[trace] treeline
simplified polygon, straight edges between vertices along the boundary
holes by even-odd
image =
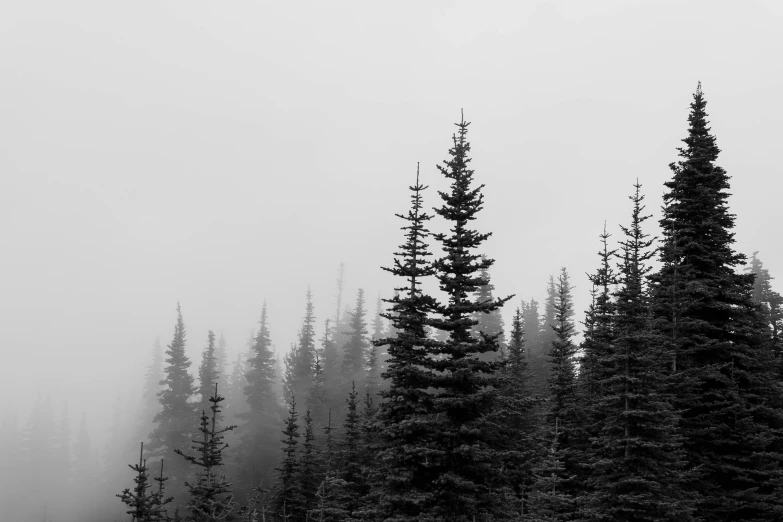
[[[507,327],[499,312],[514,296],[497,296],[489,275],[494,261],[483,255],[482,246],[490,234],[471,228],[485,201],[470,165],[469,122],[460,120],[446,160],[437,168],[450,184],[433,209],[417,173],[408,209],[401,213],[402,240],[386,269],[400,282],[369,323],[365,293],[360,290],[346,313],[341,291],[334,319],[319,329],[310,293],[298,338],[281,362],[274,355],[265,305],[248,353],[229,370],[224,344],[211,331],[195,378],[185,352],[186,330],[181,311],[165,354],[158,348],[147,376],[145,417],[138,441],[126,482],[135,481],[114,500],[135,520],[395,521],[783,521],[783,361],[781,350],[782,300],[756,253],[750,261],[734,250],[734,216],[728,209],[729,176],[717,163],[719,150],[707,122],[706,103],[700,85],[690,106],[689,128],[664,196],[659,238],[650,237],[641,183],[629,185],[628,218],[615,242],[606,230],[600,235],[589,305],[578,342],[571,279],[565,267],[549,280],[544,301],[521,301]],[[428,228],[435,218],[446,232],[433,235]],[[429,295],[430,281],[438,284],[439,295]]]

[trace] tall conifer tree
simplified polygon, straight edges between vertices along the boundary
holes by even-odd
[[[720,151],[708,125],[705,99],[700,84],[692,100],[685,147],[678,149],[681,160],[670,165],[674,177],[665,184],[663,216],[660,222],[663,238],[660,253],[661,268],[653,277],[653,304],[657,327],[667,342],[670,364],[677,383],[675,408],[682,410],[682,427],[690,466],[701,470],[704,476],[696,485],[702,499],[698,510],[705,521],[781,519],[783,496],[780,487],[780,438],[777,430],[783,421],[780,411],[781,385],[776,381],[771,356],[759,334],[760,310],[752,300],[753,275],[737,274],[735,269],[745,263],[745,257],[733,250],[735,217],[728,209],[729,176],[716,163]]]
[[[174,458],[174,450],[187,447],[195,430],[196,409],[188,400],[196,391],[193,376],[188,372],[191,362],[185,353],[186,343],[186,333],[180,305],[177,304],[177,320],[172,341],[168,346],[166,357],[165,377],[161,382],[164,388],[158,393],[162,409],[154,418],[156,426],[150,436],[149,452],[151,456],[164,458],[170,464],[169,473],[173,483],[172,492],[176,501],[180,501],[183,493],[182,482],[186,469],[180,458]]]
[[[631,224],[622,228],[625,239],[620,243],[618,288],[611,318],[613,338],[596,353],[595,387],[601,393],[593,395],[594,407],[591,411],[598,430],[593,440],[591,456],[592,474],[590,481],[592,491],[586,512],[596,519],[645,521],[676,520],[692,520],[693,504],[685,491],[690,478],[684,469],[685,461],[677,415],[672,407],[667,385],[668,372],[663,351],[651,328],[649,296],[645,279],[650,269],[648,263],[653,256],[653,239],[643,232],[642,223],[651,216],[644,215],[643,197],[638,182],[631,200],[633,204]]]
[[[239,415],[239,419],[242,423],[239,436],[240,440],[237,451],[238,478],[237,492],[238,498],[244,498],[251,493],[252,488],[260,487],[267,488],[271,487],[272,476],[279,449],[278,435],[281,421],[274,389],[275,379],[275,362],[268,323],[267,306],[264,302],[261,314],[260,324],[254,342],[244,378],[246,383],[243,389],[243,393],[249,407],[248,411]]]
[[[502,306],[509,298],[477,303],[469,297],[488,281],[481,276],[481,271],[490,268],[495,261],[481,255],[479,248],[491,234],[478,232],[469,226],[483,207],[482,185],[474,186],[474,171],[469,168],[470,145],[467,139],[468,124],[463,117],[458,124],[448,159],[437,167],[451,183],[450,190],[439,193],[443,204],[434,210],[449,225],[449,232],[434,235],[445,254],[433,263],[441,290],[445,293],[447,300],[434,306],[438,316],[428,320],[431,325],[448,334],[448,338],[438,344],[432,366],[436,373],[431,384],[436,393],[433,404],[437,420],[433,421],[434,446],[442,451],[432,462],[435,500],[431,515],[454,521],[471,520],[475,516],[488,515],[499,507],[492,494],[496,470],[493,452],[487,441],[489,436],[483,425],[483,416],[491,410],[496,391],[496,371],[501,363],[481,359],[481,355],[499,351],[498,336],[473,336],[472,329],[477,322],[471,318],[477,313],[490,313]]]

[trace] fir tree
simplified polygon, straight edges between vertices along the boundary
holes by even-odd
[[[164,483],[166,479],[163,475],[163,461],[161,461],[161,473],[158,479],[158,491],[147,491],[153,488],[149,480],[150,473],[143,455],[143,443],[140,445],[139,463],[128,467],[136,472],[133,489],[127,488],[116,495],[129,509],[125,512],[132,516],[134,522],[154,522],[170,520],[166,514],[165,506],[172,501],[172,497],[165,497],[164,492]]]
[[[316,356],[313,380],[313,384],[308,391],[307,396],[307,401],[308,413],[311,413],[313,421],[316,425],[323,425],[326,420],[328,405],[328,399],[326,392],[324,372],[320,357]]]
[[[651,329],[649,296],[646,290],[645,278],[650,269],[647,263],[653,256],[653,239],[643,232],[642,223],[651,216],[644,215],[643,196],[637,181],[632,199],[633,204],[632,219],[629,227],[621,227],[625,238],[620,244],[619,285],[611,317],[613,337],[596,355],[595,384],[601,395],[594,395],[594,421],[600,428],[593,440],[591,488],[592,492],[586,511],[592,519],[640,521],[692,520],[693,506],[684,492],[690,478],[684,469],[685,462],[677,416],[667,390],[667,371],[664,355]]]
[[[493,512],[498,506],[490,492],[496,470],[492,449],[487,443],[488,435],[482,424],[484,415],[491,410],[495,394],[496,374],[500,362],[480,360],[480,355],[499,351],[498,336],[472,336],[472,328],[476,322],[471,318],[478,313],[490,313],[501,307],[508,298],[478,303],[470,299],[470,295],[489,282],[481,276],[481,271],[490,268],[494,261],[481,255],[477,250],[490,235],[468,227],[483,207],[482,185],[473,186],[473,170],[469,168],[470,143],[466,140],[469,123],[462,118],[447,160],[437,168],[452,183],[448,192],[439,192],[443,204],[434,211],[448,222],[450,233],[434,235],[445,255],[433,262],[440,288],[447,296],[447,302],[434,306],[438,316],[428,320],[429,324],[449,335],[446,340],[438,344],[432,366],[435,371],[432,387],[437,392],[432,402],[437,418],[432,428],[439,453],[433,460],[433,491],[436,497],[431,515],[455,521],[467,520]]]
[[[294,520],[303,519],[303,496],[299,479],[300,465],[297,455],[297,448],[299,436],[298,417],[295,397],[292,397],[289,407],[289,413],[283,432],[283,458],[276,470],[278,474],[277,483],[274,500],[274,509],[278,516],[285,520],[290,517]]]
[[[504,322],[499,308],[487,313],[477,312],[473,314],[472,319],[477,322],[473,329],[474,335],[478,336],[480,331],[490,336],[496,336],[499,344],[500,350],[498,354],[484,355],[490,358],[498,357],[502,360],[505,356],[504,352],[505,348]],[[480,278],[488,282],[480,286],[474,294],[476,303],[492,303],[495,301],[494,294],[495,287],[490,281],[489,272],[487,268],[482,268],[479,273]]]
[[[194,482],[184,482],[190,494],[187,504],[188,520],[194,522],[213,522],[229,520],[238,513],[238,507],[233,497],[232,485],[225,475],[217,475],[218,470],[223,464],[223,452],[227,446],[223,441],[223,434],[237,428],[233,424],[222,428],[217,427],[220,416],[220,403],[225,399],[218,394],[218,384],[214,382],[214,393],[209,397],[211,416],[202,410],[199,430],[201,437],[193,441],[191,449],[195,451],[195,455],[189,455],[178,449],[174,451],[197,468]],[[214,342],[214,333],[211,337]]]
[[[309,286],[307,292],[306,310],[301,329],[299,333],[296,355],[292,365],[293,380],[291,384],[291,393],[300,397],[305,396],[306,392],[312,385],[312,381],[316,355],[316,341],[314,307]]]
[[[549,380],[549,403],[543,433],[543,452],[546,457],[539,468],[530,508],[535,516],[557,520],[568,520],[576,514],[576,498],[579,493],[579,484],[576,479],[579,472],[579,463],[576,449],[580,424],[580,418],[577,407],[577,389],[575,365],[576,347],[573,342],[574,331],[573,310],[570,281],[566,269],[562,268],[555,287],[556,295],[554,307],[555,315],[552,327],[555,337],[549,352],[549,362],[551,369]]]
[[[602,249],[598,252],[600,260],[600,265],[596,273],[588,276],[593,286],[593,300],[585,322],[585,338],[582,344],[582,354],[579,379],[583,389],[584,399],[588,405],[598,396],[597,382],[602,378],[598,373],[598,362],[612,341],[612,322],[614,318],[614,305],[611,294],[611,287],[617,283],[611,261],[617,251],[609,248],[608,239],[612,235],[607,233],[605,223],[604,230],[600,236]]]
[[[237,416],[242,423],[237,453],[238,475],[238,485],[237,490],[238,498],[243,498],[251,493],[252,488],[270,485],[279,445],[277,433],[280,428],[280,417],[274,389],[275,377],[275,359],[272,350],[267,314],[267,306],[264,302],[259,326],[252,349],[251,356],[247,362],[245,377],[246,383],[243,389],[243,394],[249,407],[248,411]]]
[[[202,359],[198,370],[199,382],[199,386],[197,392],[201,397],[201,402],[198,409],[205,410],[210,409],[210,396],[214,385],[218,380],[215,335],[211,329],[208,333],[208,343],[202,353]]]
[[[539,311],[539,304],[533,297],[528,303],[522,302],[522,329],[523,327],[527,359],[531,373],[531,393],[535,396],[544,397],[547,393],[547,387],[548,369],[547,358],[548,348],[544,351]]]
[[[177,462],[171,466],[170,474],[176,484],[180,483],[186,469],[180,461],[172,458],[176,449],[186,447],[194,431],[193,420],[196,411],[188,399],[195,393],[194,378],[188,372],[191,362],[185,353],[186,339],[185,326],[179,304],[177,304],[177,322],[175,326],[173,339],[166,352],[165,378],[160,382],[165,388],[159,392],[161,411],[155,416],[154,421],[157,425],[150,435],[151,442],[149,449],[151,456],[164,458],[168,462]],[[174,489],[175,500],[181,492]]]
[[[228,366],[228,361],[227,342],[223,333],[222,332],[218,340],[215,352],[216,366],[218,377],[223,384],[224,389],[225,388],[226,380],[225,375],[226,377]]]
[[[343,425],[344,434],[341,443],[341,464],[340,477],[345,483],[338,500],[340,504],[350,515],[358,511],[363,490],[363,477],[361,444],[362,430],[360,414],[358,410],[358,394],[355,387],[355,383],[352,382],[351,391],[346,401],[347,408],[346,415]]]
[[[308,408],[304,417],[304,436],[302,450],[299,465],[299,478],[303,509],[305,514],[309,513],[317,508],[317,493],[323,476],[318,449],[315,444],[315,429],[313,419]]]
[[[357,293],[355,308],[350,314],[350,330],[346,333],[348,336],[348,340],[343,349],[343,357],[341,369],[342,376],[346,382],[352,380],[361,379],[364,373],[366,357],[365,353],[369,344],[367,338],[368,331],[365,317],[366,311],[365,307],[364,290],[360,288]]]
[[[674,177],[665,184],[663,216],[660,222],[663,237],[660,253],[661,268],[652,278],[653,309],[657,328],[663,336],[676,385],[675,409],[682,411],[682,427],[689,466],[704,473],[695,489],[702,499],[697,509],[704,521],[733,520],[772,520],[781,518],[780,462],[782,458],[777,427],[783,425],[780,409],[781,387],[774,375],[774,364],[759,332],[759,325],[764,323],[757,305],[752,302],[753,276],[734,272],[746,259],[733,249],[735,217],[727,209],[729,177],[716,163],[720,151],[708,126],[705,100],[700,84],[691,102],[688,135],[679,151],[680,161],[670,165]]]
[[[163,363],[163,348],[158,337],[156,338],[152,349],[152,360],[145,373],[143,389],[139,410],[139,438],[144,438],[154,427],[153,420],[156,414],[160,411],[161,405],[159,401],[158,394],[162,389],[161,382],[164,378]]]
[[[425,226],[432,217],[422,210],[422,193],[427,187],[420,184],[418,168],[416,182],[411,188],[411,209],[405,214],[397,214],[404,222],[405,241],[395,254],[393,267],[383,269],[404,280],[395,290],[394,298],[385,301],[392,307],[383,317],[389,320],[395,334],[375,341],[376,345],[383,343],[387,346],[388,359],[383,377],[388,381],[388,389],[381,391],[382,400],[377,413],[379,445],[377,476],[373,483],[372,497],[378,499],[378,516],[401,521],[416,520],[429,509],[432,499],[432,476],[429,461],[439,452],[432,447],[433,436],[430,415],[434,410],[429,389],[433,378],[430,355],[435,344],[428,338],[426,320],[436,301],[421,290],[424,278],[434,275],[430,260],[431,255],[426,242],[429,232]]]

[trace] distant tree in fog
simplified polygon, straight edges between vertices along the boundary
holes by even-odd
[[[341,368],[341,373],[345,383],[355,380],[362,380],[366,359],[366,352],[369,345],[367,334],[367,324],[365,316],[366,312],[364,293],[364,289],[358,289],[355,307],[350,313],[349,329],[346,333],[348,339],[343,349],[343,358]]]
[[[188,401],[196,391],[193,376],[188,372],[191,362],[185,353],[186,343],[186,333],[180,305],[177,304],[177,320],[172,341],[168,346],[166,357],[165,377],[160,383],[165,387],[158,394],[162,410],[154,418],[156,426],[150,435],[149,456],[164,458],[170,465],[170,474],[172,478],[172,492],[177,500],[182,491],[182,483],[186,469],[181,459],[174,457],[175,450],[188,447],[195,429],[197,415],[195,406]]]
[[[202,359],[198,370],[199,384],[197,392],[201,397],[201,401],[198,408],[201,411],[207,411],[211,407],[210,398],[214,385],[218,379],[215,336],[214,332],[211,329],[208,333],[208,340],[207,345],[202,352]]]
[[[271,485],[273,469],[277,458],[280,444],[278,435],[281,423],[275,388],[275,359],[272,348],[267,316],[267,306],[264,302],[261,315],[260,323],[246,368],[245,379],[246,383],[243,390],[249,409],[238,416],[240,426],[239,433],[239,441],[236,454],[236,464],[238,484],[237,489],[238,498],[243,498],[251,492],[252,488],[262,486],[268,489]]]

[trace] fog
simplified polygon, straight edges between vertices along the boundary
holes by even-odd
[[[497,261],[490,273],[498,295],[516,295],[503,312],[507,324],[520,299],[543,301],[548,277],[566,266],[572,277],[578,318],[590,303],[588,273],[597,268],[598,237],[605,223],[616,239],[630,209],[627,198],[638,178],[657,222],[662,192],[686,129],[688,104],[699,80],[708,99],[711,127],[723,152],[719,162],[732,178],[730,208],[737,216],[736,249],[748,255],[757,250],[772,275],[783,274],[783,249],[776,230],[781,218],[778,151],[783,117],[780,28],[783,6],[774,1],[551,1],[513,2],[215,2],[9,1],[0,6],[0,238],[0,327],[2,408],[24,427],[37,396],[51,398],[57,418],[67,402],[73,435],[83,412],[94,449],[105,451],[116,406],[134,416],[155,339],[170,343],[180,302],[194,373],[209,330],[225,335],[231,360],[244,351],[266,301],[272,341],[280,359],[297,337],[310,287],[320,336],[325,318],[335,316],[337,267],[345,262],[345,304],[352,304],[357,289],[364,288],[371,313],[377,296],[390,297],[395,281],[379,268],[390,264],[402,237],[394,214],[405,211],[419,161],[427,209],[448,185],[434,166],[445,159],[462,108],[468,121],[476,181],[485,184],[485,206],[476,228],[493,233],[484,251]]]

